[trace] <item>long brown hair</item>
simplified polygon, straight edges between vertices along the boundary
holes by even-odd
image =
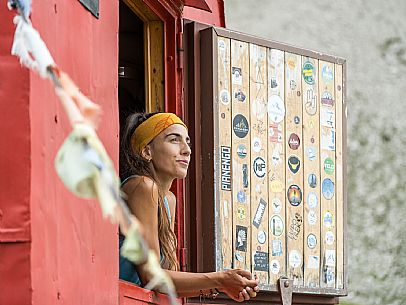
[[[163,191],[159,183],[156,178],[155,172],[152,163],[148,162],[139,154],[134,151],[131,139],[136,127],[156,113],[134,113],[127,118],[125,127],[122,136],[122,149],[124,160],[126,167],[126,176],[135,175],[148,177],[156,183],[158,188],[158,236],[160,245],[160,249],[162,257],[161,266],[166,269],[173,269],[178,270],[178,262],[176,256],[177,241],[176,236],[170,227],[170,222],[168,212],[164,205],[164,200]]]

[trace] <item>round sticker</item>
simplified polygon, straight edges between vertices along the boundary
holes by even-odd
[[[327,228],[331,228],[333,225],[333,214],[329,211],[328,211],[324,214],[323,219],[324,226],[326,226]]]
[[[310,249],[314,249],[316,247],[317,243],[317,237],[313,234],[309,234],[307,237],[307,244]]]
[[[273,180],[270,184],[271,191],[274,193],[278,193],[282,192],[284,185],[280,180]]]
[[[325,236],[325,240],[327,245],[331,245],[333,244],[335,239],[334,237],[334,233],[331,231],[327,231]]]
[[[244,220],[246,217],[246,210],[242,207],[238,207],[237,210],[237,215],[240,220]]]
[[[265,160],[261,157],[257,157],[256,159],[255,157],[253,164],[253,168],[254,172],[257,177],[262,178],[265,176],[266,172],[266,167]]]
[[[260,152],[261,148],[261,141],[258,137],[254,137],[252,143],[252,147],[255,152]]]
[[[312,161],[316,160],[316,148],[313,146],[309,146],[308,148],[307,146],[306,152],[309,160]]]
[[[317,221],[317,215],[315,211],[314,210],[310,210],[308,214],[308,223],[311,225],[315,225]]]
[[[269,99],[268,104],[268,115],[270,120],[276,123],[277,123],[281,122],[284,118],[285,114],[285,106],[280,96],[276,95],[272,95]]]
[[[243,203],[245,203],[246,199],[246,195],[244,191],[242,191],[242,190],[237,193],[237,198],[238,202]]]
[[[334,194],[334,184],[332,180],[328,178],[327,178],[323,180],[322,185],[322,192],[324,197],[329,200],[333,198]]]
[[[266,240],[266,233],[263,231],[259,231],[258,234],[257,238],[259,243],[262,244],[264,244]]]
[[[240,262],[243,262],[244,260],[243,256],[239,253],[237,252],[235,255],[236,259]]]
[[[223,40],[219,40],[218,43],[218,47],[221,51],[225,51],[226,46],[224,41]]]
[[[311,191],[308,195],[307,200],[309,207],[309,208],[314,209],[316,208],[318,203],[318,199],[316,194],[312,192]]]
[[[300,187],[296,185],[292,185],[288,188],[287,195],[288,199],[291,205],[296,206],[300,205],[300,204],[302,200],[302,193]]]
[[[327,65],[324,65],[322,69],[322,77],[324,81],[328,83],[332,82],[334,78],[332,69]]]
[[[220,98],[221,102],[225,105],[228,105],[230,102],[230,94],[228,90],[224,89],[220,91]]]
[[[270,268],[272,273],[276,275],[280,272],[280,265],[279,261],[276,260],[272,260],[270,263]]]
[[[300,144],[300,139],[298,135],[294,133],[292,133],[289,138],[288,143],[289,147],[294,150],[297,150],[299,148]]]
[[[247,119],[242,115],[240,114],[238,114],[234,117],[233,122],[233,129],[236,136],[240,138],[244,138],[248,133],[249,131],[249,127]]]
[[[274,215],[270,220],[270,227],[273,235],[278,237],[282,235],[284,228],[284,224],[282,218],[278,215]]]
[[[300,161],[298,157],[293,155],[291,156],[290,156],[288,160],[288,164],[290,171],[294,174],[295,174],[299,171],[300,167]]]
[[[295,268],[300,267],[301,263],[301,256],[298,250],[292,250],[289,254],[289,263],[291,267]]]
[[[282,208],[282,204],[280,199],[278,197],[274,197],[272,200],[272,207],[273,211],[275,214],[279,214]]]
[[[303,75],[304,80],[307,84],[312,85],[315,83],[314,74],[314,67],[312,63],[308,61],[306,61],[303,65],[302,73]]]
[[[247,153],[247,149],[245,145],[241,144],[239,144],[237,148],[237,154],[240,158],[244,159],[246,157]]]
[[[308,176],[308,183],[311,188],[315,188],[317,185],[317,177],[314,173],[310,173]]]
[[[329,158],[329,157],[325,159],[324,164],[324,169],[327,174],[332,175],[334,172],[335,167],[334,162],[331,158]]]

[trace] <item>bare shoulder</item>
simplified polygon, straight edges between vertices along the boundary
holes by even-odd
[[[145,176],[139,176],[132,178],[123,186],[122,190],[127,196],[127,202],[131,209],[136,204],[138,207],[147,205],[148,207],[152,207],[157,205],[158,199],[158,187],[156,183],[150,178]],[[155,203],[151,206],[151,203]]]

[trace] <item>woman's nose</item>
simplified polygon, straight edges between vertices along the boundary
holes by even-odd
[[[191,153],[191,149],[189,143],[185,142],[184,143],[184,144],[182,148],[182,154],[186,155],[190,155]]]

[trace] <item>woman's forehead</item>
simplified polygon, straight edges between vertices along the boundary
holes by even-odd
[[[164,130],[163,133],[165,136],[171,134],[178,134],[185,138],[189,137],[187,129],[182,125],[178,124],[173,124]]]

